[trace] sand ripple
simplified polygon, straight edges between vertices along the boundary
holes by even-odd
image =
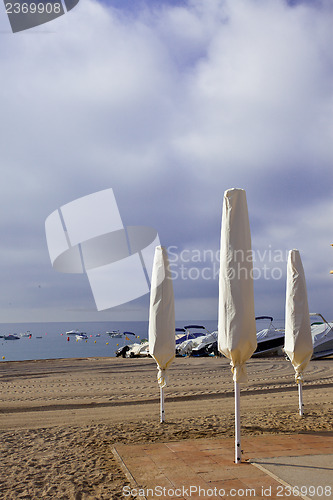
[[[102,359],[63,360],[2,363],[0,375],[1,387],[0,420],[0,447],[1,459],[0,490],[4,500],[31,499],[81,499],[122,499],[121,491],[127,480],[112,454],[112,445],[118,442],[131,443],[186,439],[190,438],[232,436],[234,432],[233,413],[233,385],[228,361],[223,358],[176,359],[170,371],[170,382],[167,388],[166,409],[167,422],[164,426],[158,423],[158,388],[156,380],[156,364],[150,359]],[[333,358],[311,362],[305,376],[304,395],[305,415],[302,419],[297,412],[298,397],[291,365],[282,358],[252,359],[248,364],[249,384],[243,387],[241,392],[242,434],[315,432],[333,430]]]

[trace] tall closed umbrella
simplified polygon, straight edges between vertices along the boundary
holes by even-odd
[[[245,190],[239,189],[229,189],[224,194],[221,235],[220,260],[219,293],[218,342],[219,351],[229,359],[233,375],[235,394],[235,463],[241,463],[240,412],[240,390],[239,383],[247,382],[246,363],[256,349],[257,345],[254,303],[253,276],[253,270],[250,228]]]
[[[288,256],[287,271],[286,301],[285,320],[285,342],[284,349],[290,360],[295,370],[295,379],[298,385],[299,397],[299,414],[303,415],[302,383],[303,379],[303,373],[311,358],[313,353],[313,345],[307,295],[307,291],[304,271],[299,251],[291,249]]]
[[[175,357],[175,315],[173,287],[167,252],[165,248],[157,246],[155,250],[152,274],[150,300],[149,323],[149,353],[155,359],[158,369],[158,373],[157,377],[160,388],[160,421],[164,423],[164,388],[167,383],[167,370]]]

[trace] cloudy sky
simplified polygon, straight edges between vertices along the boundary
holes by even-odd
[[[12,34],[2,3],[0,9],[1,126],[0,241],[0,322],[125,320],[148,318],[148,296],[106,311],[97,312],[86,275],[60,274],[51,267],[45,236],[45,220],[54,210],[73,200],[104,189],[113,188],[124,225],[147,225],[157,229],[162,244],[169,249],[173,269],[177,319],[213,319],[217,318],[218,258],[223,192],[233,186],[246,189],[254,253],[256,314],[284,318],[286,255],[290,248],[300,249],[307,280],[310,309],[332,320],[333,256],[333,140],[333,6],[331,0],[303,1],[271,0],[103,0],[81,0],[71,12],[38,28]]]

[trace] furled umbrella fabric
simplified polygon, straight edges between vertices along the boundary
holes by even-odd
[[[219,291],[219,307],[218,342],[220,352],[230,359],[233,375],[233,380],[240,383],[247,382],[246,361],[251,357],[257,346],[254,304],[253,275],[253,264],[251,244],[251,238],[246,195],[245,191],[241,189],[230,189],[225,192],[224,197],[221,236]]]
[[[219,292],[218,345],[220,352],[230,359],[235,389],[235,463],[241,463],[240,412],[240,392],[239,383],[247,382],[246,363],[256,349],[257,343],[254,306],[253,269],[250,228],[247,205],[246,194],[243,189],[229,189],[224,194],[221,236],[220,263]]]
[[[150,298],[149,325],[149,353],[155,360],[158,366],[158,381],[161,391],[161,421],[164,421],[164,395],[163,390],[167,383],[167,370],[175,357],[175,315],[173,287],[167,252],[165,248],[157,246],[155,250],[152,275]]]
[[[300,403],[300,414],[303,414],[303,407],[301,391],[302,389],[303,373],[311,358],[313,353],[313,342],[312,337],[305,276],[300,254],[298,250],[291,250],[288,255],[287,272],[286,299],[285,322],[285,342],[284,349],[290,360],[294,368],[296,381],[299,385]]]

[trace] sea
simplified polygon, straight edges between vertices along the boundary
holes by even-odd
[[[131,344],[148,338],[148,321],[130,321],[126,322],[86,322],[22,323],[0,323],[0,362],[29,360],[96,357],[114,357],[117,349],[126,344]],[[213,333],[217,328],[217,320],[196,321],[176,321],[177,328],[193,324],[205,326],[208,331]],[[76,340],[76,336],[65,334],[70,331],[84,332],[88,336],[88,340]],[[14,334],[20,336],[19,340],[4,340],[3,335]],[[113,338],[106,332],[118,331],[123,334],[121,338]],[[131,332],[126,334],[123,332]]]

